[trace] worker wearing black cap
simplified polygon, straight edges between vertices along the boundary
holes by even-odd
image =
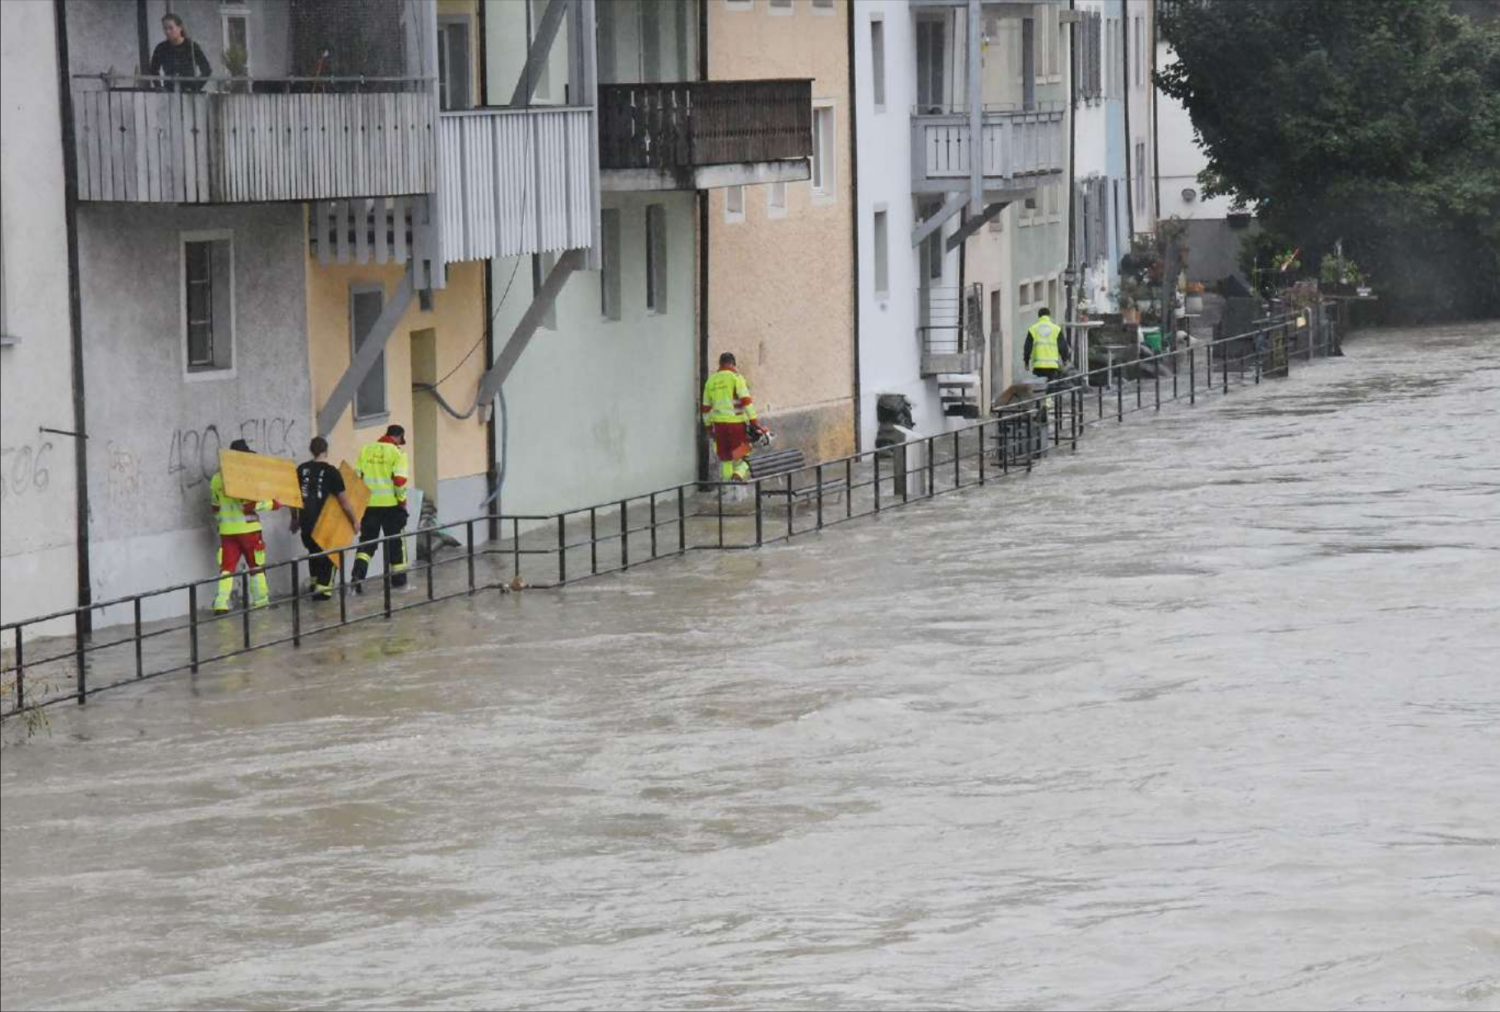
[[[370,491],[370,498],[361,523],[360,540],[352,575],[355,593],[361,593],[376,541],[385,536],[385,562],[393,587],[404,587],[407,581],[404,539],[397,537],[405,528],[408,518],[406,506],[409,478],[408,460],[403,448],[405,444],[404,427],[392,423],[380,439],[363,447],[359,455],[356,470]]]

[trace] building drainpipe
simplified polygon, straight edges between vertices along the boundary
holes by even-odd
[[[700,189],[697,193],[697,210],[699,229],[699,275],[698,280],[699,302],[699,331],[698,338],[699,378],[694,400],[707,382],[709,374],[709,233],[710,221],[708,191]],[[698,80],[708,81],[708,3],[699,1],[698,8]],[[709,449],[705,442],[699,456],[698,480],[705,483],[709,477]]]
[[[494,305],[493,280],[494,260],[487,260],[482,274],[484,325],[484,350],[486,369],[495,363],[495,353],[493,327],[495,309]],[[489,104],[487,64],[486,4],[481,3],[477,5],[476,34],[480,42],[478,46],[478,105],[486,108]],[[492,405],[485,423],[486,445],[486,489],[494,489],[498,481],[498,470],[496,414]],[[487,523],[486,538],[491,542],[500,538],[500,523],[495,517],[500,507],[498,500],[493,510],[487,510],[491,517]]]
[[[65,194],[65,228],[67,243],[68,287],[75,452],[76,513],[75,518],[77,607],[85,608],[92,603],[89,537],[89,511],[85,387],[77,217],[78,198],[76,148],[65,9],[62,0],[54,0],[54,15]],[[81,611],[75,619],[75,634],[80,637],[92,632],[92,611]]]
[[[1070,91],[1069,114],[1069,155],[1067,192],[1069,205],[1067,266],[1073,278],[1067,286],[1064,323],[1077,318],[1074,310],[1075,302],[1075,292],[1082,278],[1082,271],[1077,263],[1076,222],[1077,211],[1076,190],[1076,121],[1079,100],[1078,83],[1082,70],[1076,66],[1078,50],[1077,39],[1081,26],[1076,20],[1069,24]],[[1076,0],[1069,0],[1069,11],[1076,11]],[[1085,372],[1088,366],[1084,363]]]
[[[1135,231],[1135,225],[1132,160],[1134,153],[1134,144],[1130,128],[1130,32],[1131,24],[1129,0],[1122,0],[1122,56],[1124,133],[1126,145],[1125,171],[1127,186],[1127,221],[1128,233],[1126,254],[1132,250]]]
[[[860,241],[858,192],[857,105],[855,57],[856,53],[856,24],[853,3],[844,6],[847,12],[847,52],[849,97],[848,104],[850,125],[849,134],[851,173],[851,253],[852,275],[851,296],[852,316],[853,380],[853,420],[855,453],[862,453],[862,404],[860,342],[860,276],[859,263]]]
[[[1159,151],[1160,143],[1157,94],[1155,75],[1158,69],[1157,58],[1158,49],[1155,40],[1155,12],[1153,7],[1152,13],[1151,70],[1149,82],[1151,90],[1151,114],[1152,142],[1154,211],[1159,219],[1160,213],[1161,178],[1159,167]]]

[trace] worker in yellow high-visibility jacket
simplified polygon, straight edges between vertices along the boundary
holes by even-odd
[[[404,587],[407,581],[404,539],[399,536],[409,521],[406,506],[409,477],[409,463],[403,448],[406,444],[403,427],[392,423],[380,439],[362,447],[355,469],[371,493],[361,524],[360,540],[352,575],[352,585],[356,593],[361,593],[376,542],[384,536],[384,560],[393,587]]]
[[[1061,327],[1050,319],[1050,309],[1044,307],[1039,311],[1038,319],[1028,330],[1023,350],[1023,362],[1036,376],[1050,381],[1056,379],[1070,357],[1070,347]]]
[[[280,502],[247,500],[228,496],[225,491],[222,472],[215,472],[210,483],[211,508],[220,540],[218,555],[220,574],[212,607],[214,614],[222,614],[229,611],[235,573],[242,557],[249,573],[249,601],[243,603],[246,607],[259,608],[269,604],[268,584],[263,570],[266,554],[259,511],[280,509]],[[236,439],[230,449],[242,452],[252,452],[246,440]]]
[[[744,378],[737,370],[735,356],[727,351],[719,357],[719,370],[709,377],[704,386],[701,407],[702,422],[711,439],[721,467],[721,480],[744,482],[749,476],[748,457],[754,443],[764,432],[758,422],[758,413]]]

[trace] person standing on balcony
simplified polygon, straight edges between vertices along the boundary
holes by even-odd
[[[327,500],[334,497],[356,531],[361,525],[346,489],[343,477],[338,469],[327,462],[328,443],[321,435],[311,439],[309,450],[313,459],[298,466],[297,470],[303,505],[301,510],[291,509],[291,530],[300,532],[303,545],[310,552],[309,565],[313,585],[312,600],[325,601],[331,600],[335,573],[335,557],[320,554],[324,549],[313,540],[312,534]]]
[[[759,425],[758,414],[744,377],[737,371],[735,355],[726,351],[719,357],[719,369],[706,381],[702,397],[701,410],[703,424],[712,441],[721,469],[721,481],[745,482],[749,476],[748,457],[754,443],[765,435],[765,430]]]
[[[1023,360],[1028,369],[1035,375],[1050,382],[1056,379],[1071,357],[1069,343],[1061,328],[1050,319],[1050,308],[1042,307],[1039,312],[1037,321],[1029,328],[1023,349]]]
[[[214,614],[228,613],[235,574],[242,557],[249,572],[250,601],[245,606],[253,608],[265,607],[269,602],[269,591],[263,568],[266,556],[259,511],[280,509],[280,502],[247,500],[229,496],[225,493],[223,472],[215,472],[210,483],[211,510],[215,518],[220,541],[218,556],[220,574],[212,607]],[[230,450],[253,453],[245,439],[237,439],[231,443]]]
[[[212,75],[212,67],[201,47],[189,38],[181,17],[174,13],[167,13],[161,20],[165,38],[154,50],[148,72],[150,77],[183,78],[206,78]],[[170,90],[178,90],[190,92],[201,92],[206,84],[204,80],[191,80],[165,86]]]
[[[380,439],[362,447],[355,469],[370,490],[370,497],[360,528],[360,540],[352,575],[352,584],[356,593],[363,593],[363,586],[376,541],[385,536],[384,555],[387,571],[391,573],[391,587],[404,587],[407,581],[404,539],[399,536],[409,520],[406,506],[409,476],[408,458],[402,449],[405,445],[404,427],[392,423]]]

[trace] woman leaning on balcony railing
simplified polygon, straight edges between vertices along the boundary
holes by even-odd
[[[188,36],[182,19],[176,13],[167,13],[161,20],[165,38],[154,50],[149,69],[150,77],[181,78],[193,79],[167,84],[168,90],[199,92],[203,90],[207,79],[212,73],[212,66],[200,46]]]

